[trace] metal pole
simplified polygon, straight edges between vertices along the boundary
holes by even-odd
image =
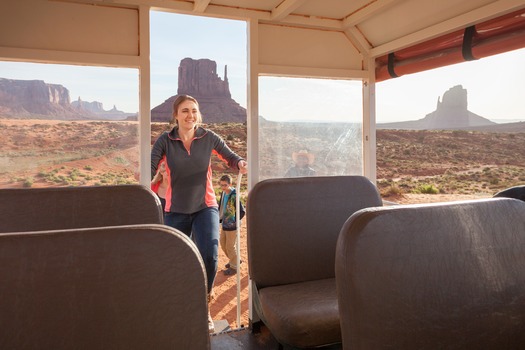
[[[240,244],[241,246],[240,237],[241,226],[240,223],[240,193],[242,174],[239,172],[236,185],[236,244],[237,260],[236,264],[237,268],[237,275],[236,273],[237,281],[237,328],[241,327],[240,321],[241,315],[241,279],[240,274],[241,276],[240,263]]]

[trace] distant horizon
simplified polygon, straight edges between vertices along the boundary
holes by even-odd
[[[521,119],[494,119],[484,118],[495,123],[500,124],[508,124],[521,122],[525,122],[525,117]],[[378,122],[376,123],[377,125],[382,124],[390,124],[395,123],[410,122],[415,121],[423,119],[424,118],[418,118],[420,119],[406,120],[393,121],[383,122]]]
[[[118,108],[118,105],[114,104],[107,110],[102,102],[97,100],[89,101],[84,99],[80,96],[74,99],[72,98],[70,93],[70,104],[72,104],[80,99],[81,101],[89,103],[98,102],[96,103],[101,103],[103,110],[107,112],[111,111],[115,107],[120,112],[131,115],[136,115],[140,112],[131,112],[122,110]],[[521,118],[488,118],[481,116],[486,119],[499,124],[504,124],[520,122],[525,122],[525,115]],[[286,122],[320,122],[324,123],[335,122],[346,122],[340,120],[318,119],[291,119]],[[10,78],[0,77],[0,79],[14,80],[27,81],[42,81],[47,84],[56,85],[62,86],[70,92],[70,89],[68,87],[58,83],[50,82],[40,79],[16,79]],[[424,118],[426,115],[416,119],[404,119],[382,122],[376,122],[376,124],[385,124],[405,122],[416,121]],[[166,100],[173,96],[173,95],[166,98]],[[158,106],[153,106],[152,109],[156,107]],[[432,113],[432,111],[427,113],[427,114]],[[264,118],[267,120],[272,120],[270,119]],[[352,123],[351,120],[347,122]],[[125,122],[125,119],[121,120]]]

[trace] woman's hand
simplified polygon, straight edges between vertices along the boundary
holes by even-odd
[[[151,182],[151,184],[154,184],[158,182],[162,181],[162,173],[161,175],[160,171],[159,169],[153,178]]]
[[[241,174],[247,174],[248,170],[248,165],[246,161],[243,160],[239,161],[238,166],[238,167]]]

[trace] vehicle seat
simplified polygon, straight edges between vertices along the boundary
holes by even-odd
[[[130,225],[109,227],[30,232],[0,233],[0,349],[164,349],[209,349],[206,283],[205,271],[201,257],[194,243],[185,234],[164,225]]]
[[[0,211],[2,218],[0,222],[0,232],[12,232],[97,227],[137,224],[163,224],[163,216],[160,201],[150,189],[140,185],[115,185],[113,186],[97,186],[75,187],[7,189],[0,189]]]
[[[257,183],[249,193],[247,207],[247,219],[249,270],[252,283],[256,313],[280,343],[296,347],[311,347],[341,342],[334,269],[336,241],[342,226],[351,214],[362,208],[383,205],[376,186],[364,176],[337,176],[335,177],[317,177],[270,179]]]
[[[417,205],[405,205],[361,210],[350,217],[343,227],[337,244],[336,277],[344,349],[523,349],[525,338],[525,203],[514,199],[496,198],[472,201]]]

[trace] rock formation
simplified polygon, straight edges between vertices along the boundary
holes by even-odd
[[[185,58],[180,62],[177,94],[187,94],[193,96],[198,100],[204,123],[233,122],[246,122],[246,109],[242,107],[235,101],[231,98],[226,66],[224,73],[224,80],[219,77],[217,73],[217,66],[216,62],[208,59],[202,59],[196,60],[189,58]],[[172,105],[177,95],[174,95],[158,106],[152,109],[151,114],[152,121],[161,122],[166,122],[172,119]]]
[[[495,123],[468,110],[467,90],[462,87],[462,85],[458,85],[451,88],[444,93],[442,101],[438,98],[436,110],[428,114],[422,119],[411,121],[392,123],[378,124],[378,128],[383,129],[411,129],[415,130],[450,129],[465,129],[475,127],[495,125]]]
[[[178,71],[179,75],[178,82],[178,94],[187,94],[193,96],[207,96],[231,98],[231,97],[227,75],[227,66],[225,66],[224,79],[223,81],[217,74],[217,67],[216,62],[206,59],[194,60],[190,58],[186,58],[181,61]]]
[[[451,88],[444,93],[442,102],[440,102],[438,97],[436,110],[433,112],[425,116],[422,121],[425,129],[454,129],[466,127],[481,126],[497,124],[489,120],[469,111],[468,112],[467,90],[462,87],[462,85],[458,85]]]
[[[40,80],[20,80],[0,78],[0,116],[7,118],[16,118],[27,119],[31,118],[40,119],[79,120],[85,119],[92,120],[98,119],[107,120],[125,120],[130,117],[136,119],[136,114],[127,113],[117,110],[116,105],[109,111],[104,110],[102,103],[96,101],[92,102],[82,101],[80,96],[77,101],[70,102],[70,97],[69,90],[62,85],[46,83]]]
[[[70,103],[70,97],[68,89],[61,85],[55,84],[48,84],[40,80],[17,80],[0,78],[0,103],[2,116],[13,118],[35,118],[58,119],[71,119],[75,120],[82,119],[91,119],[94,115],[87,111],[73,108]]]
[[[117,109],[115,104],[112,109],[107,111],[103,109],[103,103],[96,101],[90,102],[81,100],[80,96],[77,101],[73,101],[71,104],[74,108],[78,109],[82,109],[91,113],[97,116],[101,119],[110,120],[126,120],[130,117],[136,116],[136,114],[126,113]]]
[[[74,101],[71,103],[72,107],[77,108],[81,108],[96,114],[97,113],[105,112],[103,108],[103,104],[100,102],[95,101],[93,102],[84,101],[79,97],[77,101]]]

